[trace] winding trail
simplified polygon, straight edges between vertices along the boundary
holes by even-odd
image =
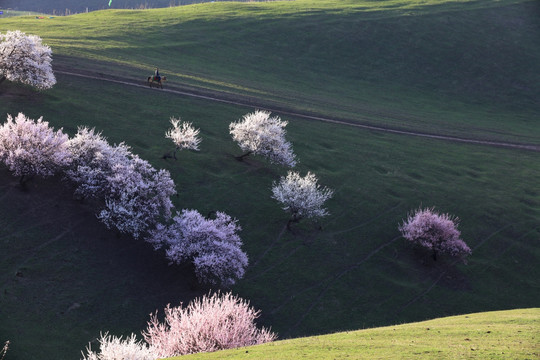
[[[220,95],[220,91],[214,91],[215,95],[207,95],[197,94],[192,92],[165,88],[158,90],[168,93],[196,98],[204,100],[212,101],[241,106],[252,107],[306,119],[347,126],[387,133],[419,137],[440,140],[480,145],[533,151],[540,152],[540,145],[513,143],[476,139],[434,134],[403,130],[385,127],[374,126],[351,121],[339,120],[318,116],[304,114],[284,109],[273,109],[262,105],[244,101],[240,98],[233,100]],[[91,79],[147,89],[152,90],[149,86],[141,81],[137,82],[126,78],[114,78],[84,74],[71,71],[59,70],[54,69],[55,73],[71,76]]]

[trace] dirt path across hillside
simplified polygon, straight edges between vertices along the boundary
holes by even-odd
[[[348,126],[381,132],[440,140],[496,147],[526,150],[540,152],[540,146],[538,145],[492,141],[470,138],[465,138],[443,135],[409,131],[386,127],[374,126],[351,121],[333,119],[320,116],[299,113],[285,108],[269,108],[257,102],[252,99],[244,99],[240,96],[236,96],[232,98],[214,90],[211,94],[206,94],[165,88],[158,90],[164,92],[206,100],[242,106],[252,107],[306,119]],[[85,74],[77,72],[61,70],[55,70],[56,73],[66,75],[92,79],[148,89],[150,87],[142,82],[135,82],[131,79],[125,78],[100,76],[90,73]]]

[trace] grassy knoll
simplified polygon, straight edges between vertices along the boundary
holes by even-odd
[[[336,190],[335,197],[327,203],[331,215],[320,222],[322,229],[306,221],[292,233],[285,231],[287,216],[271,198],[270,184],[287,171],[255,157],[241,164],[232,157],[241,152],[228,135],[228,124],[253,109],[225,105],[171,95],[156,89],[136,88],[60,75],[54,89],[40,93],[6,82],[0,97],[0,117],[21,111],[34,118],[43,115],[45,120],[73,135],[79,125],[95,126],[112,142],[125,141],[134,151],[158,167],[170,170],[180,194],[174,200],[178,208],[195,208],[204,214],[219,209],[239,219],[250,264],[245,279],[232,289],[262,311],[261,325],[272,326],[281,339],[414,321],[461,313],[538,306],[540,193],[536,184],[540,174],[537,153],[460,144],[380,133],[282,116],[289,122],[288,135],[300,160],[298,170],[303,174],[309,170],[317,174],[321,183]],[[118,335],[142,331],[149,312],[202,294],[208,289],[191,287],[193,275],[186,269],[166,266],[166,261],[149,247],[106,231],[95,219],[88,208],[75,202],[52,180],[34,180],[28,193],[20,191],[4,169],[1,182],[0,271],[0,338],[11,340],[10,360],[37,358],[72,359],[102,330]],[[408,211],[422,204],[458,215],[462,219],[460,230],[474,252],[467,266],[443,258],[434,263],[428,254],[416,253],[401,240],[396,226]],[[181,152],[177,162],[159,159],[173,145],[164,136],[170,116],[179,116],[201,128],[201,152]]]
[[[540,312],[537,308],[470,314],[444,318],[422,322],[313,337],[281,341],[269,344],[212,353],[192,355],[175,359],[203,360],[208,359],[362,359],[460,359],[466,358],[483,359],[531,359],[539,356],[538,346],[538,331],[540,323]]]
[[[208,91],[224,91],[232,96],[255,96],[263,104],[386,126],[471,137],[538,144],[540,97],[540,26],[537,20],[540,9],[538,2],[512,0],[496,1],[344,1],[330,0],[318,1],[299,0],[279,2],[245,3],[218,2],[170,8],[137,11],[113,10],[38,21],[33,17],[0,20],[0,31],[15,28],[40,35],[54,50],[56,67],[143,79],[158,65],[173,85]]]

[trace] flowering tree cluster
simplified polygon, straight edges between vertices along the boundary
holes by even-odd
[[[229,125],[230,133],[242,150],[247,152],[237,158],[240,160],[251,154],[261,155],[267,158],[273,163],[279,164],[293,168],[296,164],[295,156],[292,150],[292,145],[285,140],[285,128],[287,122],[281,120],[278,116],[270,117],[270,112],[258,110],[258,111],[244,115],[242,119]]]
[[[162,217],[170,218],[173,205],[170,198],[175,192],[175,186],[167,170],[156,170],[146,161],[131,153],[128,147],[123,144],[112,146],[98,133],[87,128],[80,128],[74,138],[69,141],[69,148],[73,155],[73,164],[66,173],[66,177],[76,184],[76,194],[83,197],[91,197],[103,200],[105,206],[98,212],[98,217],[108,228],[115,228],[123,233],[128,233],[137,238],[157,223]]]
[[[176,160],[176,151],[184,149],[189,149],[199,151],[199,144],[202,140],[198,137],[200,130],[193,127],[191,123],[185,122],[181,122],[181,119],[172,117],[170,121],[173,127],[173,128],[168,130],[165,134],[166,138],[170,138],[176,146],[174,153],[174,157]]]
[[[283,204],[283,209],[291,213],[291,218],[289,222],[297,222],[303,218],[310,218],[328,216],[328,211],[323,206],[324,202],[333,196],[333,191],[326,187],[322,187],[317,183],[318,179],[313,173],[309,172],[304,178],[297,172],[289,171],[286,177],[281,177],[278,183],[274,182],[272,189],[272,197]]]
[[[438,254],[447,254],[452,256],[464,258],[471,254],[471,250],[464,241],[460,238],[461,234],[457,227],[459,219],[448,214],[440,214],[432,208],[420,209],[415,210],[405,221],[399,225],[399,229],[403,237],[412,243],[432,251],[433,258],[436,260]]]
[[[82,360],[118,360],[122,359],[137,360],[151,360],[202,352],[209,352],[259,344],[273,341],[277,338],[276,334],[265,328],[257,328],[255,322],[261,313],[249,306],[249,302],[231,294],[214,293],[213,295],[195,299],[185,308],[168,306],[164,309],[165,317],[163,324],[159,321],[156,314],[152,314],[146,330],[141,333],[145,341],[138,341],[134,334],[125,339],[105,334],[99,339],[100,347],[99,351],[95,352],[88,346]]]
[[[154,350],[159,357],[168,357],[203,352],[209,352],[270,342],[276,339],[276,335],[265,328],[258,329],[255,324],[255,320],[261,313],[250,307],[248,302],[230,293],[224,294],[217,294],[193,300],[187,307],[165,307],[165,323],[158,322],[157,315],[152,315],[147,328],[143,335],[145,339]]]
[[[0,33],[0,83],[6,79],[11,81],[24,83],[40,89],[47,89],[52,87],[56,82],[51,65],[52,57],[51,59],[52,50],[47,46],[42,44],[41,38],[35,35],[28,35],[18,30],[14,31],[8,31],[4,34]]]
[[[83,353],[83,360],[118,360],[122,359],[137,360],[155,360],[157,357],[154,350],[149,347],[144,341],[137,341],[135,334],[133,334],[125,339],[118,337],[112,336],[107,333],[105,333],[98,339],[100,346],[99,352],[92,351],[90,344],[86,349],[86,354]]]
[[[71,162],[71,155],[68,149],[68,136],[62,133],[62,129],[55,131],[49,126],[48,122],[44,122],[41,117],[36,121],[27,117],[22,112],[15,118],[8,114],[7,121],[0,129],[0,161],[4,162],[14,175],[20,177],[21,184],[33,176],[40,176],[45,177],[53,175]]]
[[[241,250],[242,240],[237,234],[241,229],[237,222],[225,213],[217,212],[215,219],[207,219],[195,210],[185,210],[173,218],[173,223],[167,226],[158,224],[155,230],[151,231],[147,241],[153,244],[156,249],[165,248],[167,258],[177,264],[190,260],[194,265],[196,274],[200,282],[228,286],[233,285],[237,279],[242,278],[248,263],[248,256]]]

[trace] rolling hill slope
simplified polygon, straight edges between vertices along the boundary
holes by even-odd
[[[192,355],[174,358],[192,360],[221,359],[311,359],[315,360],[330,359],[460,359],[468,358],[481,359],[533,359],[540,355],[538,348],[538,332],[540,328],[540,309],[521,309],[518,310],[471,314],[401,325],[336,334],[282,341],[269,344],[212,353]]]
[[[233,105],[57,72],[58,85],[44,93],[4,81],[0,88],[0,119],[20,111],[33,118],[40,117],[73,136],[79,125],[94,127],[113,143],[125,142],[156,167],[169,169],[180,193],[174,199],[176,208],[194,208],[205,214],[217,208],[239,219],[250,264],[245,278],[232,289],[262,311],[261,323],[274,329],[282,339],[400,323],[478,311],[538,307],[540,245],[540,193],[537,185],[540,172],[537,152],[419,138],[313,121],[278,112],[289,123],[287,136],[300,160],[297,171],[317,173],[321,184],[337,190],[327,206],[332,216],[321,220],[322,229],[306,221],[291,232],[286,231],[287,216],[270,197],[272,182],[287,171],[256,157],[242,164],[233,159],[240,150],[229,137],[228,126],[254,107]],[[19,29],[40,35],[53,49],[54,69],[142,83],[157,65],[173,88],[242,99],[254,99],[263,104],[365,124],[481,139],[540,144],[538,95],[540,55],[535,1],[432,1],[300,1],[265,3],[218,3],[139,11],[105,11],[51,19],[20,18],[0,19],[0,31]],[[0,173],[0,340],[12,340],[9,360],[39,358],[72,359],[103,330],[119,336],[142,330],[151,311],[189,300],[209,289],[194,286],[189,268],[172,267],[146,244],[117,236],[98,223],[88,206],[76,203],[57,179],[33,181],[30,192],[20,192],[5,168]],[[460,231],[474,252],[467,266],[447,258],[436,262],[407,246],[396,227],[411,209],[430,205],[461,217]],[[201,152],[181,154],[177,162],[160,159],[173,146],[164,136],[170,116],[179,116],[201,128]]]
[[[171,82],[192,89],[217,90],[238,96],[253,96],[271,103],[303,111],[379,125],[464,136],[474,134],[484,139],[503,139],[516,142],[539,143],[531,130],[538,130],[538,121],[533,120],[540,108],[540,51],[537,40],[540,36],[538,20],[539,6],[536,1],[468,1],[458,2],[436,1],[388,1],[384,2],[312,1],[300,0],[289,2],[251,3],[214,3],[144,11],[107,11],[38,21],[32,18],[0,21],[0,31],[15,28],[38,34],[53,48],[57,69],[67,68],[142,79],[158,65]]]

